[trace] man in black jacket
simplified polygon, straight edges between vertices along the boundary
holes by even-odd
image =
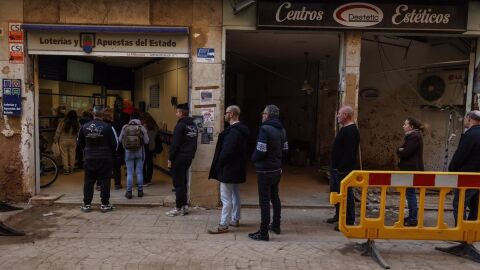
[[[239,123],[240,109],[237,105],[232,105],[227,108],[225,114],[225,121],[231,125],[220,133],[217,143],[216,148],[209,175],[209,179],[217,179],[220,183],[220,188],[222,207],[221,219],[217,228],[207,230],[210,234],[215,234],[228,232],[229,225],[239,227],[241,203],[240,203],[239,184],[246,182],[246,167],[247,157],[246,153],[247,141],[249,134],[249,128],[240,122]]]
[[[78,139],[78,144],[84,151],[84,166],[85,172],[84,195],[84,202],[81,208],[82,212],[89,212],[91,209],[91,203],[93,198],[94,188],[94,183],[98,180],[101,184],[101,212],[110,212],[113,208],[109,202],[110,194],[110,181],[112,170],[113,158],[118,146],[118,142],[113,127],[102,120],[104,109],[102,105],[96,105],[93,111],[94,119],[83,125],[79,132]]]
[[[353,109],[349,106],[342,106],[339,110],[337,116],[337,122],[342,126],[335,138],[332,150],[332,155],[330,181],[330,192],[340,192],[340,183],[357,165],[357,158],[360,140],[359,130],[353,120]],[[353,225],[355,220],[355,210],[353,190],[348,188],[347,197],[346,225]],[[328,223],[334,223],[338,221],[339,215],[339,204],[335,205],[336,211],[335,216],[327,220]],[[334,228],[338,231],[338,226]]]
[[[458,147],[451,160],[449,167],[449,172],[479,172],[480,168],[480,111],[476,110],[467,113],[464,119],[464,127],[468,129],[461,137]],[[478,213],[479,190],[467,189],[465,195],[465,206],[464,208],[463,219],[476,220]],[[453,212],[455,220],[455,224],[457,224],[458,212],[459,190],[455,190],[455,194],[453,202]],[[467,219],[466,215],[466,208],[469,207],[469,214]]]
[[[195,154],[197,147],[198,129],[192,118],[188,116],[189,112],[188,103],[177,105],[176,111],[176,115],[179,119],[174,129],[172,144],[170,146],[169,153],[168,168],[170,168],[176,195],[176,207],[172,210],[166,212],[166,215],[171,217],[188,214],[188,200],[187,196],[188,186],[188,182],[187,173]]]
[[[286,136],[286,132],[279,118],[280,111],[278,107],[274,105],[267,105],[262,114],[262,124],[259,131],[256,148],[252,156],[252,160],[254,163],[257,174],[258,181],[259,203],[261,211],[261,221],[260,230],[248,235],[251,239],[269,241],[269,235],[268,231],[270,230],[277,234],[280,234],[281,204],[279,196],[279,184],[282,171],[282,157],[284,152],[288,151],[288,144]],[[270,225],[270,202],[272,203],[273,211],[273,220]]]

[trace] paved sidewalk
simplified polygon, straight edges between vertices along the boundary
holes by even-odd
[[[9,224],[28,233],[26,237],[0,237],[0,269],[261,269],[381,269],[371,258],[362,256],[354,247],[355,241],[348,240],[340,233],[333,231],[333,226],[323,222],[334,212],[327,209],[286,209],[283,213],[282,235],[271,234],[271,242],[256,242],[248,239],[247,233],[258,229],[259,209],[242,209],[242,227],[232,229],[231,233],[219,235],[210,235],[206,233],[207,228],[215,226],[218,221],[220,210],[193,209],[188,216],[171,218],[164,215],[168,208],[158,207],[121,207],[110,213],[101,214],[97,209],[90,213],[81,213],[79,207],[55,206],[53,207],[33,207],[8,219]],[[433,250],[435,246],[447,246],[451,243],[426,241],[378,241],[377,245],[384,257],[394,269],[478,269],[480,265],[469,261]],[[51,212],[55,214],[48,216],[43,215]]]

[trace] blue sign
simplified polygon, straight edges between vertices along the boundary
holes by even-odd
[[[21,116],[22,105],[21,100],[21,93],[22,85],[20,79],[3,79],[2,83],[3,91],[3,115],[16,116]]]
[[[215,55],[215,51],[214,48],[197,48],[197,62],[201,62],[212,63],[214,62]]]

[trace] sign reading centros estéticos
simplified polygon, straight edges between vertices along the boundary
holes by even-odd
[[[435,1],[410,0],[390,1],[321,1],[295,0],[289,1],[257,0],[257,28],[282,28],[313,29],[317,28],[332,29],[340,28],[403,31],[401,30],[416,31],[455,32],[466,32],[468,7],[468,1],[462,0],[453,2],[441,0]]]
[[[21,116],[22,107],[21,100],[21,91],[22,87],[20,79],[2,79],[3,105],[3,115],[14,116]]]

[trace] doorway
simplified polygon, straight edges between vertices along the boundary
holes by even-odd
[[[334,136],[338,81],[339,37],[338,33],[321,32],[265,31],[248,30],[250,31],[226,30],[226,68],[225,91],[225,107],[235,104],[240,106],[242,112],[240,119],[249,127],[251,135],[248,144],[249,153],[253,153],[261,120],[260,114],[267,104],[276,104],[280,110],[280,118],[286,130],[290,148],[289,155],[284,158],[284,170],[280,186],[280,196],[284,205],[301,206],[317,206],[328,203],[329,184],[326,172],[330,157],[330,149]],[[258,205],[258,200],[255,171],[252,164],[248,164],[247,183],[241,186],[243,204]]]

